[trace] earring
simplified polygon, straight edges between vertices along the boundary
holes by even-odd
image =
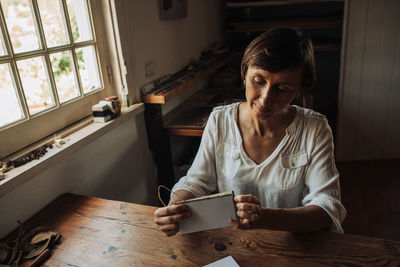
[[[246,80],[243,80],[243,84],[246,84]]]

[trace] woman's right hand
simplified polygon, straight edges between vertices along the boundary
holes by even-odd
[[[157,209],[154,213],[154,218],[155,222],[158,226],[158,228],[164,232],[168,236],[172,236],[176,234],[179,230],[179,225],[178,223],[182,220],[191,216],[191,212],[187,206],[183,204],[173,204],[168,206]]]

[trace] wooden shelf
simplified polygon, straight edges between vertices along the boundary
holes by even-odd
[[[301,4],[317,3],[336,2],[344,2],[344,0],[271,0],[267,1],[263,1],[245,2],[228,2],[226,7],[233,8],[253,7],[270,6],[286,5]]]
[[[330,29],[341,28],[343,22],[341,17],[317,17],[313,18],[286,19],[271,20],[257,21],[235,22],[231,22],[229,23],[232,29],[227,29],[226,32],[252,32],[265,31],[271,28],[278,26],[287,26],[296,27],[303,30],[324,29]]]
[[[325,52],[336,51],[340,51],[341,47],[339,43],[335,43],[317,44],[313,43],[314,51],[319,52]]]
[[[158,95],[152,94],[146,95],[142,97],[142,102],[150,104],[164,104],[166,103],[180,93],[185,90],[193,86],[206,78],[215,72],[229,61],[229,57],[225,57],[225,58],[218,60],[214,63],[210,64],[210,66],[201,72],[201,73],[190,80],[185,82],[181,85],[169,91],[163,95]]]
[[[204,129],[179,129],[168,128],[167,131],[169,135],[184,136],[188,136],[201,137]]]
[[[201,136],[204,128],[205,128],[208,118],[214,106],[205,104],[200,105],[192,104],[187,104],[182,106],[173,112],[175,114],[168,115],[169,118],[166,117],[165,120],[164,128],[166,128],[169,134],[173,135],[194,136]]]

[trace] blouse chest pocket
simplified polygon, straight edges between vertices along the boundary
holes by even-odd
[[[292,188],[296,186],[301,180],[304,174],[305,169],[308,162],[308,157],[306,152],[301,152],[295,154],[285,155],[281,155],[279,161],[279,165],[276,174],[275,179],[275,183],[278,189],[287,190]]]
[[[226,178],[234,178],[236,175],[238,171],[240,164],[240,153],[239,149],[234,146],[230,144],[224,143],[220,143],[217,148],[217,166]]]

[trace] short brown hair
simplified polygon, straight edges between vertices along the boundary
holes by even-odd
[[[304,36],[304,34],[299,30],[288,27],[276,27],[262,34],[251,42],[245,50],[241,65],[241,76],[244,81],[248,68],[251,66],[259,68],[275,73],[287,69],[293,68],[303,64],[304,67],[304,71],[301,91],[307,92],[311,89],[316,79],[315,70],[315,64],[313,46],[310,38]]]

